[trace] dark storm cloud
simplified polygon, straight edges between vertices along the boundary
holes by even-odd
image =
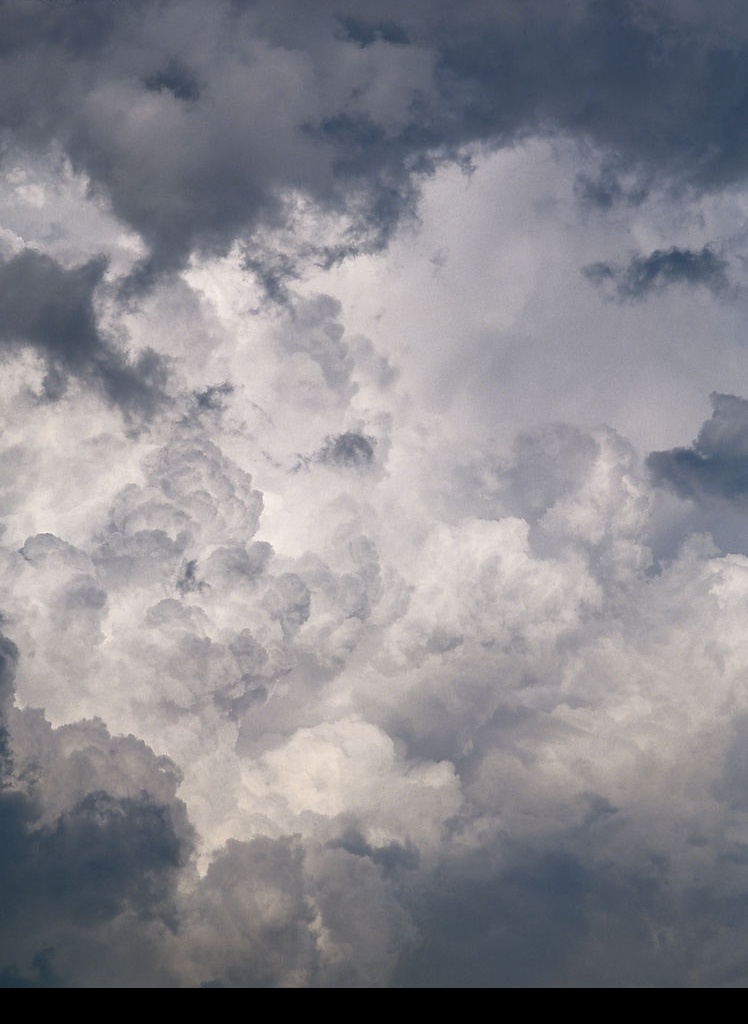
[[[594,864],[579,847],[570,851],[564,837],[555,848],[517,848],[501,871],[488,864],[464,863],[460,872],[447,872],[427,895],[428,906],[416,909],[428,922],[420,950],[401,965],[394,987],[417,988],[625,988],[700,987],[700,952],[715,944],[709,922],[725,914],[729,900],[715,890],[694,884],[673,900],[664,864],[654,856],[635,870],[611,870],[610,864]],[[728,987],[739,974],[738,964],[746,949],[738,926],[726,926],[734,946],[709,951],[715,966],[706,986]],[[584,839],[595,848],[595,830],[590,827]],[[598,827],[615,829],[615,817]]]
[[[635,256],[625,268],[603,261],[586,266],[582,272],[593,284],[613,287],[616,298],[622,301],[641,301],[653,292],[660,291],[670,285],[682,283],[691,286],[702,286],[716,295],[730,288],[727,272],[727,261],[718,255],[707,245],[699,251],[695,251],[673,247],[667,250],[656,250],[647,256]]]
[[[56,959],[66,957],[65,942],[80,929],[93,929],[119,917],[131,915],[143,920],[160,918],[168,925],[172,916],[176,879],[189,848],[170,809],[145,793],[135,798],[115,797],[103,791],[90,792],[48,825],[38,822],[33,803],[17,792],[0,793],[0,822],[3,838],[0,860],[4,882],[1,899],[3,927],[0,939],[0,984],[4,987],[46,987]],[[54,987],[68,987],[64,982],[54,982]],[[46,971],[39,971],[40,960],[46,965]]]
[[[7,884],[4,888],[5,922],[14,914],[22,915],[29,912],[29,891],[44,908],[44,913],[64,913],[85,926],[114,916],[127,905],[143,916],[155,913],[163,899],[164,873],[182,866],[182,845],[166,808],[158,805],[150,798],[115,798],[102,790],[86,795],[57,819],[52,826],[27,833],[22,831],[18,839],[25,846],[25,856],[14,867],[6,863],[3,874]]]
[[[29,345],[45,360],[47,371],[43,386],[46,399],[57,400],[65,392],[70,375],[96,388],[113,404],[127,414],[151,415],[164,398],[163,387],[167,378],[164,360],[152,350],[146,350],[132,361],[103,337],[98,327],[94,301],[95,291],[102,281],[107,265],[105,257],[97,257],[80,266],[67,269],[45,254],[27,249],[0,266],[0,345],[8,351]]]
[[[692,446],[652,452],[647,459],[647,464],[656,483],[669,488],[682,497],[699,501],[717,498],[732,502],[743,502],[748,494],[748,401],[737,396],[724,394],[713,394],[711,398],[713,409],[712,417],[705,422]]]
[[[154,424],[139,467],[93,423],[97,446],[55,442],[33,489],[16,499],[38,466],[14,416],[7,444],[1,615],[19,646],[0,640],[0,987],[623,987],[745,982],[745,827],[746,740],[741,561],[715,562],[695,548],[651,578],[644,536],[652,493],[632,450],[610,430],[555,426],[521,432],[505,456],[489,442],[471,447],[446,413],[432,433],[409,398],[389,391],[400,420],[368,406],[392,379],[366,340],[345,337],[341,304],[328,295],[294,300],[274,334],[248,315],[240,289],[241,323],[197,320],[183,344],[189,378],[184,420]],[[471,146],[503,147],[534,133],[568,132],[607,151],[601,174],[577,178],[577,199],[592,209],[636,202],[650,187],[717,187],[744,174],[741,21],[728,33],[731,4],[717,0],[707,33],[696,31],[696,6],[597,0],[466,0],[461,5],[375,0],[0,0],[9,31],[0,45],[0,118],[10,144],[59,145],[150,250],[128,283],[135,287],[184,266],[192,252],[224,253],[232,241],[270,300],[285,303],[304,259],[323,265],[385,243],[415,206],[421,176]],[[29,250],[0,265],[0,349],[30,348],[47,366],[46,399],[58,399],[70,378],[94,388],[126,412],[156,408],[165,366],[156,354],[130,359],[104,332],[96,309],[107,266],[103,257],[72,268]],[[686,496],[741,502],[748,491],[748,401],[721,393],[694,446],[650,455],[653,479]],[[675,282],[720,290],[727,272],[714,252],[670,249],[598,273],[633,300]],[[186,284],[159,307],[166,330],[190,318]],[[320,230],[309,244],[293,223],[307,199]],[[288,476],[277,453],[301,449],[312,472]],[[401,322],[407,363],[433,353],[410,346],[407,315]],[[100,505],[58,502],[87,487]],[[67,528],[81,549],[50,534],[25,531]],[[470,466],[452,472],[449,439]],[[94,494],[102,452],[111,478]],[[242,463],[235,463],[208,437],[226,439]]]
[[[713,9],[713,33],[701,33],[688,14],[665,10],[662,5],[624,0],[593,0],[584,4],[528,2],[507,18],[507,6],[480,37],[467,26],[461,26],[454,40],[444,43],[442,67],[452,74],[457,89],[472,84],[466,105],[467,118],[489,135],[501,131],[533,131],[554,126],[600,145],[617,157],[618,166],[638,168],[646,178],[653,173],[665,174],[675,183],[703,188],[718,187],[745,174],[748,137],[741,114],[748,99],[745,34],[731,21],[731,4],[717,3]]]
[[[174,798],[179,775],[167,759],[156,757],[141,740],[111,737],[101,722],[84,722],[52,730],[40,710],[11,708],[19,656],[16,645],[0,636],[0,721],[4,757],[0,764],[0,873],[4,881],[0,895],[0,987],[68,987],[54,966],[84,934],[118,918],[160,922],[173,929],[177,878],[192,853],[193,834],[182,803]]]
[[[329,261],[386,244],[402,217],[413,213],[420,180],[445,159],[464,158],[464,147],[501,147],[533,134],[567,133],[607,152],[604,175],[581,182],[581,199],[602,205],[643,194],[648,184],[709,189],[740,181],[748,168],[748,41],[744,24],[725,0],[711,5],[708,31],[694,10],[620,0],[508,3],[471,2],[447,7],[420,2],[375,4],[360,0],[305,5],[293,0],[277,3],[115,3],[92,0],[63,4],[6,0],[2,6],[4,36],[0,54],[0,123],[8,140],[32,147],[59,144],[128,225],[140,233],[150,252],[132,282],[146,285],[158,272],[181,267],[192,251],[224,252],[236,238],[248,238],[258,226],[283,223],[291,191],[345,215],[347,226],[335,240],[319,240],[318,255]],[[621,185],[624,169],[638,182]],[[281,264],[281,279],[293,273]]]

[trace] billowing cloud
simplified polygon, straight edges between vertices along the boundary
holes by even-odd
[[[84,0],[51,11],[47,5],[4,0],[2,122],[8,135],[27,147],[60,143],[75,164],[111,202],[114,212],[142,236],[151,252],[138,277],[182,266],[193,251],[221,253],[236,239],[288,216],[293,203],[306,199],[344,215],[349,226],[341,236],[311,247],[325,260],[387,242],[402,217],[413,212],[419,182],[444,158],[456,158],[468,147],[509,145],[533,133],[564,133],[590,140],[609,152],[605,197],[621,192],[620,175],[632,169],[647,182],[664,174],[675,185],[708,189],[734,183],[745,171],[746,148],[740,120],[745,33],[729,2],[713,5],[707,31],[697,11],[616,3],[487,4],[479,0],[436,13],[428,3],[371,5],[361,0],[316,5],[313,16],[294,0],[277,7],[266,3],[174,4],[107,4]]]
[[[748,893],[746,614],[748,591],[748,379],[745,362],[745,20],[739,4],[598,2],[433,4],[424,0],[219,0],[215,3],[1,0],[0,115],[4,174],[0,210],[0,988],[744,987],[748,936],[740,912]]]
[[[116,930],[173,928],[179,876],[189,860],[193,838],[183,803],[175,798],[180,772],[165,758],[156,756],[136,737],[111,737],[101,720],[94,719],[53,730],[39,709],[21,711],[4,701],[2,731],[8,740],[0,800],[3,840],[3,926],[0,941],[2,987],[66,987],[71,983],[65,959],[95,957],[96,935]],[[18,651],[9,640],[2,638],[3,690],[12,698]]]
[[[608,430],[592,435],[560,425],[522,436],[486,477],[480,511],[445,519],[404,491],[395,501],[387,475],[352,474],[334,460],[285,477],[315,546],[291,555],[263,538],[264,502],[249,476],[188,418],[154,444],[142,438],[142,476],[113,494],[110,509],[77,546],[51,534],[29,537],[18,552],[7,548],[2,599],[20,706],[12,707],[12,672],[6,676],[10,831],[16,853],[13,893],[33,888],[34,899],[8,908],[15,927],[3,957],[5,985],[276,987],[725,983],[743,948],[726,908],[742,887],[739,681],[742,643],[734,597],[746,586],[744,557],[713,558],[708,548],[686,547],[667,569],[653,576],[646,536],[653,506],[646,475],[630,447]],[[696,936],[709,923],[713,952],[695,955]],[[456,486],[466,473],[458,463],[450,469]],[[417,480],[408,458],[398,474]]]

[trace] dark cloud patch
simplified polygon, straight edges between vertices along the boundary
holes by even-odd
[[[329,439],[316,456],[319,461],[326,464],[347,468],[363,469],[374,463],[376,442],[376,438],[353,432],[346,432]]]
[[[734,500],[748,494],[748,462],[745,458],[715,455],[705,455],[694,448],[676,448],[668,451],[650,453],[647,461],[658,482],[667,484],[682,497],[700,497],[711,495]]]
[[[192,392],[199,411],[207,410],[212,411],[224,409],[224,399],[233,393],[234,389],[233,385],[227,381],[217,385],[210,385],[203,390]]]
[[[655,483],[669,488],[681,497],[702,501],[717,499],[743,503],[748,495],[748,401],[737,396],[716,393],[711,396],[713,411],[711,419],[705,422],[692,446],[650,453],[646,461]]]
[[[176,59],[171,59],[163,69],[147,76],[144,81],[145,88],[157,92],[165,90],[172,94],[176,99],[188,102],[193,102],[199,99],[201,92],[200,84],[196,75]]]
[[[462,124],[484,138],[504,139],[535,131],[560,130],[602,146],[620,168],[639,170],[646,181],[657,169],[675,183],[703,188],[721,187],[745,174],[748,149],[744,123],[738,123],[747,98],[743,73],[747,45],[743,36],[699,34],[688,15],[680,17],[655,5],[619,0],[591,0],[587,3],[549,5],[533,0],[519,8],[501,4],[494,16],[453,26],[452,39],[443,39],[440,52],[443,89],[451,98],[463,97]],[[730,4],[716,4],[716,22],[731,23]]]
[[[18,650],[15,644],[6,637],[0,635],[0,723],[5,721],[15,693],[15,673],[18,657]]]
[[[461,874],[446,872],[429,894],[422,929],[423,941],[417,953],[403,965],[395,987],[429,987],[434,985],[461,988],[551,986],[570,977],[570,962],[587,929],[585,906],[590,896],[591,881],[582,863],[561,851],[527,852],[527,863],[492,875],[487,866],[463,865]]]
[[[728,2],[715,2],[710,33],[699,32],[693,16],[627,0],[464,4],[445,9],[419,3],[406,7],[358,2],[315,5],[314,14],[296,2],[193,4],[53,3],[7,1],[2,7],[5,33],[0,51],[0,125],[16,142],[38,146],[60,145],[121,218],[141,235],[150,251],[129,282],[135,291],[149,286],[159,274],[182,268],[192,252],[225,253],[233,242],[288,219],[287,195],[295,194],[347,218],[339,239],[319,242],[325,260],[386,245],[403,217],[412,217],[420,182],[444,160],[464,159],[466,147],[501,147],[534,134],[563,133],[593,144],[607,155],[602,177],[579,179],[581,200],[604,207],[621,200],[633,201],[649,183],[699,189],[719,188],[740,180],[748,169],[748,91],[744,74],[748,41]],[[278,268],[270,267],[268,280],[278,282]]]
[[[98,327],[93,298],[108,266],[105,257],[97,257],[80,266],[67,269],[45,254],[27,249],[0,266],[0,345],[9,350],[29,345],[45,360],[47,371],[43,386],[46,400],[57,401],[64,395],[70,376],[98,391],[125,414],[151,416],[165,399],[166,365],[162,357],[149,348],[133,360],[104,338]]]
[[[385,873],[392,873],[402,869],[407,870],[414,870],[418,867],[420,858],[418,849],[409,844],[405,846],[396,842],[391,842],[385,846],[375,847],[368,843],[357,828],[349,826],[340,837],[329,844],[332,849],[339,848],[356,856],[369,858],[376,864],[382,867]]]
[[[0,44],[0,54],[37,46],[43,41],[53,50],[58,49],[73,57],[81,57],[98,50],[109,43],[123,20],[122,12],[117,10],[118,4],[109,2],[66,0],[60,3],[17,3],[12,0],[3,0],[0,8],[4,30]],[[141,0],[135,0],[127,6],[136,11],[142,10],[145,5]]]
[[[204,589],[205,583],[197,577],[197,559],[188,559],[183,565],[177,583],[177,589],[183,596],[189,593],[198,592]]]
[[[403,960],[393,987],[496,988],[561,988],[699,987],[696,951],[710,932],[710,921],[724,913],[719,896],[702,891],[672,894],[657,858],[627,870],[611,870],[610,864],[591,864],[585,856],[551,844],[515,850],[502,870],[469,862],[432,880],[425,903],[414,911],[424,939],[415,955]],[[721,983],[728,973],[727,961],[713,972]],[[586,841],[594,847],[595,839],[590,830]]]
[[[187,849],[170,809],[145,794],[135,798],[115,797],[104,792],[90,792],[49,825],[36,822],[32,804],[17,792],[0,796],[0,831],[3,839],[0,860],[4,882],[0,903],[0,976],[5,987],[56,987],[56,961],[64,955],[65,940],[82,929],[94,929],[126,913],[145,921],[160,918],[168,926],[173,926],[176,877],[185,863]],[[69,975],[65,987],[76,985]]]
[[[243,255],[242,264],[244,269],[252,273],[261,289],[266,300],[271,303],[286,305],[290,302],[290,294],[289,285],[301,277],[300,265],[303,260],[303,254],[292,254],[278,251],[270,252],[265,249],[247,247]]]
[[[46,904],[68,911],[74,919],[85,924],[112,917],[128,906],[144,917],[163,911],[164,875],[183,866],[184,849],[167,809],[146,796],[139,798],[116,798],[105,792],[92,792],[63,814],[52,827],[33,832],[28,838],[26,857],[22,870],[25,883],[12,889],[28,891],[29,883]]]
[[[168,759],[157,757],[141,740],[111,737],[101,722],[86,721],[53,730],[39,709],[13,707],[18,650],[9,639],[0,636],[0,684],[4,755],[0,763],[0,932],[0,987],[19,988],[76,987],[76,979],[59,966],[69,941],[76,943],[89,928],[94,945],[96,929],[118,919],[160,922],[165,928],[174,929],[178,878],[192,857],[194,836],[183,803],[174,797],[180,776]]]
[[[15,964],[0,970],[0,988],[4,989],[27,988],[40,989],[68,987],[65,982],[54,970],[51,962],[53,953],[53,949],[42,949],[31,960],[30,971],[25,975],[20,972]]]
[[[593,141],[616,152],[618,163],[669,160],[670,145],[659,137],[661,112],[686,85],[686,53],[677,50],[678,30],[650,12],[648,21],[639,16],[639,7],[624,0],[552,5],[533,0],[520,6],[501,4],[494,13],[483,7],[476,18],[458,18],[444,27],[439,43],[439,81],[442,95],[452,109],[459,102],[462,132],[500,146],[530,134],[560,131]]]
[[[351,15],[342,15],[337,18],[345,33],[345,37],[353,41],[363,48],[370,46],[374,43],[380,41],[396,45],[407,45],[410,40],[408,33],[404,27],[394,22],[385,22],[373,23]]]
[[[211,384],[204,387],[193,389],[183,396],[185,405],[185,411],[183,417],[183,422],[199,426],[206,418],[216,422],[220,421],[228,405],[228,401],[235,390],[234,385],[228,381],[224,381],[218,384]]]
[[[575,179],[574,192],[577,199],[582,205],[608,210],[620,204],[635,205],[643,203],[649,194],[649,189],[641,183],[631,186],[627,185],[612,167],[606,166],[596,176],[580,173]]]
[[[654,292],[658,292],[673,284],[684,284],[692,287],[701,286],[716,295],[726,292],[730,286],[727,270],[728,262],[707,245],[697,251],[673,247],[667,250],[656,250],[647,256],[635,256],[625,268],[604,261],[585,266],[582,271],[585,277],[597,286],[612,287],[615,297],[620,301],[641,301]]]
[[[12,767],[8,725],[9,715],[15,697],[15,675],[19,654],[18,649],[14,643],[0,634],[0,794],[7,788]]]

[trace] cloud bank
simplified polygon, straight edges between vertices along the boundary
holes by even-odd
[[[601,2],[428,4],[223,0],[217,3],[3,0],[0,52],[0,468],[0,986],[7,988],[351,988],[744,987],[748,936],[740,910],[748,892],[746,621],[748,569],[744,307],[746,28],[739,4]]]

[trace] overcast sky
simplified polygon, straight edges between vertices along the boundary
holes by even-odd
[[[748,20],[743,0],[67,0],[0,0],[0,986],[8,988],[723,988],[748,986]]]

